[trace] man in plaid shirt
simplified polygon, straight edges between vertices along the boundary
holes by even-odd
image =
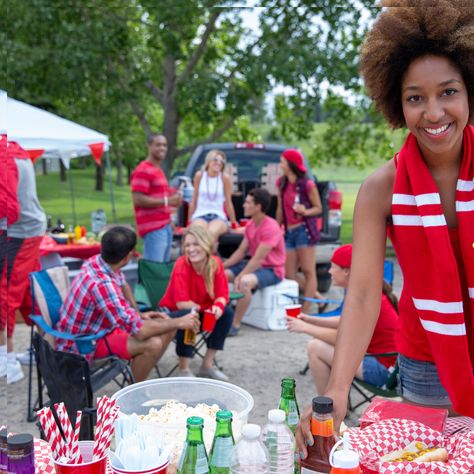
[[[140,313],[134,300],[132,292],[126,281],[121,268],[127,264],[133,255],[136,243],[136,235],[131,229],[117,225],[105,233],[102,239],[101,254],[91,258],[83,265],[79,274],[74,280],[70,290],[60,310],[60,318],[57,324],[57,329],[70,334],[94,334],[103,329],[110,331],[108,335],[96,343],[95,358],[108,356],[111,352],[124,359],[132,359],[132,369],[136,382],[145,380],[152,369],[164,353],[169,343],[175,336],[177,329],[191,329],[197,332],[199,328],[199,316],[191,313],[177,318],[171,318],[164,313],[154,311]],[[74,341],[57,339],[58,350],[69,352],[78,352]]]

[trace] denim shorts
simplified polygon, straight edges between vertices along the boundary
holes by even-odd
[[[370,356],[365,356],[363,360],[363,380],[368,383],[377,387],[381,387],[386,384],[389,376],[389,371],[376,357]]]
[[[298,248],[312,246],[309,241],[309,238],[307,233],[305,224],[303,224],[291,229],[287,229],[285,233],[285,245],[287,250],[294,250]]]
[[[228,221],[217,214],[213,213],[208,213],[208,214],[197,216],[193,219],[193,223],[196,219],[200,219],[203,220],[208,223],[209,223],[214,220],[220,220],[228,224]]]
[[[412,402],[429,406],[450,406],[451,404],[448,394],[440,382],[437,370],[435,364],[431,362],[415,360],[399,354],[398,358],[399,372],[399,376],[398,391],[401,396]]]
[[[257,288],[260,289],[279,283],[282,279],[277,276],[272,268],[265,267],[265,268],[262,267],[253,272],[257,279]],[[242,261],[228,268],[232,272],[235,277],[244,269],[247,264],[247,261]]]
[[[173,234],[171,226],[169,224],[161,228],[148,233],[143,236],[143,240],[144,244],[143,249],[143,258],[149,260],[157,262],[169,262],[171,257],[171,250]]]

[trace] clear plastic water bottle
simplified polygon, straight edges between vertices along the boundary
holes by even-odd
[[[286,415],[284,411],[279,409],[273,409],[268,412],[268,421],[262,431],[261,439],[268,451],[270,456],[269,471],[270,474],[294,474],[295,466],[295,459],[294,455],[295,445],[295,439],[293,434],[286,424]]]
[[[242,427],[241,433],[242,437],[238,443],[234,447],[231,456],[231,468],[230,472],[233,474],[269,474],[269,458],[268,451],[260,440],[261,428],[255,424],[248,424]]]

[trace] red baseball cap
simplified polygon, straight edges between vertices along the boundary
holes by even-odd
[[[295,149],[287,149],[282,153],[282,157],[286,159],[288,161],[294,163],[301,172],[306,173],[307,171],[306,167],[304,165],[304,158],[302,154],[299,150]]]
[[[330,261],[336,264],[343,268],[350,268],[351,264],[352,254],[352,244],[341,245],[338,249],[336,249]]]

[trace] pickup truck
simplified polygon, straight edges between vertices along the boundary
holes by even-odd
[[[243,218],[243,201],[247,193],[253,188],[262,186],[269,190],[272,195],[272,203],[268,214],[274,218],[277,204],[275,181],[278,174],[278,165],[282,152],[291,147],[282,145],[254,143],[214,143],[198,146],[193,153],[188,162],[184,175],[175,175],[170,184],[176,187],[181,183],[186,183],[189,188],[197,171],[202,167],[206,154],[213,149],[222,150],[226,155],[226,172],[231,175],[234,187],[232,198],[236,214],[237,220]],[[309,172],[310,177],[316,181],[321,198],[323,209],[320,219],[321,240],[316,247],[317,260],[318,291],[325,292],[330,288],[331,281],[329,273],[330,261],[333,252],[340,244],[339,240],[342,217],[341,211],[342,203],[342,193],[338,191],[334,182],[330,181],[319,181]],[[219,241],[218,252],[224,258],[230,256],[240,243],[243,235],[231,232],[222,235]],[[177,225],[185,226],[188,218],[187,211],[188,207],[186,201],[177,214]]]

